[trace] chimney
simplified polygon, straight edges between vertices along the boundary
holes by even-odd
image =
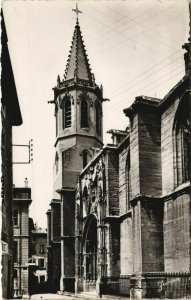
[[[25,188],[28,188],[28,181],[26,177],[24,182]]]

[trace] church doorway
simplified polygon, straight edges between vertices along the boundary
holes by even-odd
[[[84,270],[83,278],[84,278],[86,282],[92,283],[96,283],[97,277],[97,220],[95,216],[91,215],[90,219],[88,220],[87,229],[84,239],[83,256],[83,263],[84,267],[83,272]]]

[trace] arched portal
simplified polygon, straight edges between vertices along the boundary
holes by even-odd
[[[90,282],[96,282],[97,278],[97,220],[95,216],[91,214],[86,222],[84,233],[83,250],[83,266],[84,264],[83,273],[83,277],[84,279],[89,281]]]

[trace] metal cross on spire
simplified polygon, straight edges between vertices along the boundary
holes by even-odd
[[[76,13],[77,17],[77,23],[78,21],[78,14],[83,12],[78,9],[78,4],[76,2],[76,8],[71,10],[74,11]]]

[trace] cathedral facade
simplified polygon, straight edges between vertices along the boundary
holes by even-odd
[[[54,97],[56,125],[56,149],[54,169],[54,195],[51,205],[57,204],[57,215],[54,219],[55,210],[51,209],[48,213],[49,217],[49,240],[53,239],[56,226],[60,226],[60,233],[57,241],[59,246],[60,256],[59,282],[61,291],[82,292],[94,292],[98,295],[105,294],[118,294],[133,297],[160,297],[179,298],[190,295],[191,291],[190,230],[190,218],[191,196],[190,192],[191,164],[191,108],[190,97],[191,85],[190,81],[191,73],[190,43],[185,44],[185,75],[170,91],[163,99],[139,95],[129,108],[123,110],[129,121],[129,125],[125,131],[113,129],[108,132],[112,135],[113,143],[103,147],[102,128],[102,104],[104,100],[102,88],[96,85],[94,76],[91,72],[83,42],[79,24],[77,19],[64,79],[58,77],[57,85],[54,89]]]

